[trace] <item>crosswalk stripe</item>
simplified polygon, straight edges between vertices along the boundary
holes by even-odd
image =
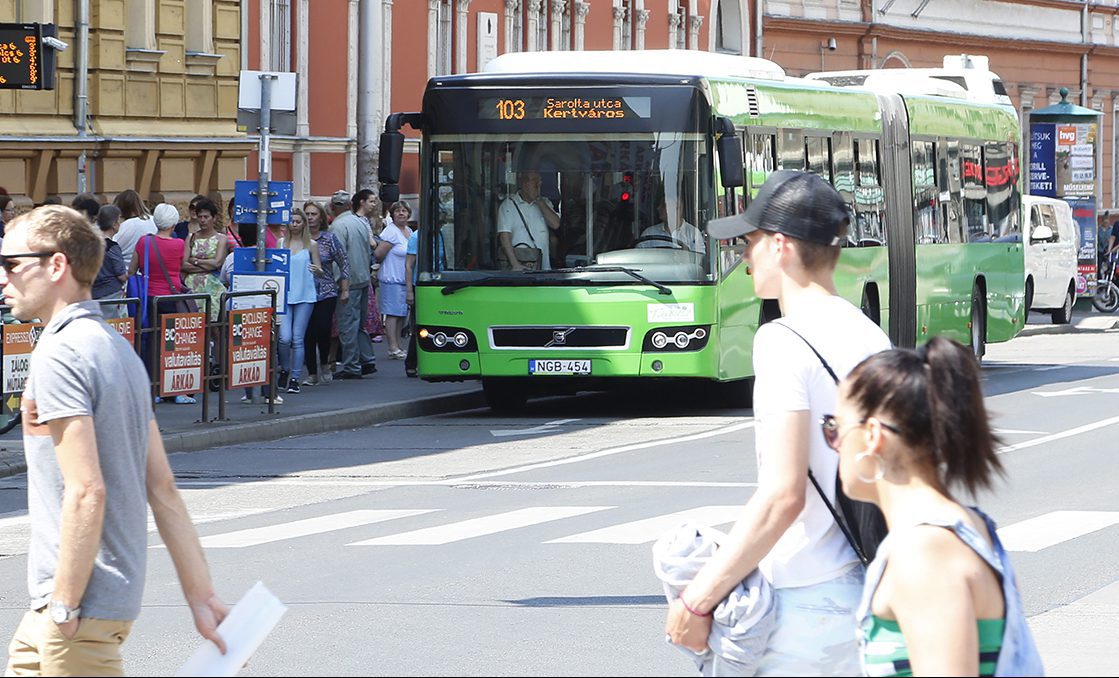
[[[999,537],[1007,551],[1036,552],[1057,544],[1074,539],[1119,523],[1119,512],[1089,511],[1055,511],[1004,527],[998,530]]]
[[[265,543],[306,536],[429,513],[441,509],[419,509],[413,510],[395,509],[358,510],[306,519],[269,526],[242,530],[203,537],[201,541],[204,548],[237,548],[260,545]]]
[[[577,516],[617,507],[609,506],[555,506],[553,507],[533,507],[427,528],[350,543],[348,546],[427,545],[440,545],[509,530]]]
[[[596,543],[633,545],[654,542],[664,533],[686,521],[690,521],[709,526],[716,526],[735,521],[742,511],[742,504],[731,506],[706,506],[641,520],[634,521],[547,541],[548,544],[567,543]]]

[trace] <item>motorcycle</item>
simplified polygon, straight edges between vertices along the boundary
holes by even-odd
[[[1102,313],[1114,313],[1119,307],[1119,287],[1115,279],[1118,252],[1113,252],[1100,264],[1096,289],[1092,298],[1093,306]]]

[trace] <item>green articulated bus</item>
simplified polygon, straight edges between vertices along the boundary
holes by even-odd
[[[982,357],[987,342],[1007,341],[1018,333],[1025,319],[1019,183],[1020,127],[1007,101],[959,86],[965,79],[912,76],[886,87],[848,76],[845,83],[790,77],[768,60],[689,51],[512,53],[493,60],[484,73],[432,78],[419,112],[390,115],[381,142],[380,177],[386,202],[397,197],[405,124],[421,130],[418,277],[415,296],[419,375],[428,381],[480,380],[492,407],[516,408],[532,395],[604,388],[627,381],[683,379],[720,383],[719,389],[748,401],[752,383],[751,344],[758,325],[779,316],[775,302],[757,299],[741,260],[741,244],[707,238],[704,225],[715,217],[741,212],[771,171],[787,169],[814,171],[831,181],[851,207],[852,225],[837,275],[839,292],[882,325],[898,346],[913,346],[939,334],[958,339]],[[548,208],[529,203],[538,189]],[[518,261],[512,269],[503,234]]]

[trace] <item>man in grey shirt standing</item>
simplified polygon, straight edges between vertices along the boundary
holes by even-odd
[[[0,250],[0,284],[16,318],[46,323],[32,355],[22,402],[31,538],[28,560],[28,580],[31,602],[9,646],[8,675],[124,675],[120,648],[139,614],[145,580],[147,545],[147,505],[172,559],[199,633],[226,651],[216,628],[229,609],[216,594],[196,532],[175,483],[153,412],[145,369],[131,345],[104,321],[98,302],[91,300],[91,288],[105,250],[102,238],[78,212],[62,206],[45,206],[12,221]]]
[[[351,199],[352,211],[338,215],[331,224],[330,229],[346,251],[350,267],[349,296],[347,300],[338,304],[338,333],[341,351],[341,364],[334,378],[339,379],[360,379],[363,375],[376,373],[375,357],[370,336],[361,325],[369,305],[372,232],[369,219],[373,218],[377,199],[370,189],[361,189]],[[346,199],[344,192],[337,192],[332,199],[332,208]]]

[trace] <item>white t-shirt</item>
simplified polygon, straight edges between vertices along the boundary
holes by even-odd
[[[542,251],[541,269],[550,269],[549,229],[540,208],[535,204],[526,202],[518,192],[502,202],[498,212],[498,233],[510,232],[511,244],[515,247],[521,244],[538,248]]]
[[[647,228],[640,234],[641,238],[652,236],[660,236],[671,240],[652,239],[639,242],[637,248],[669,248],[682,246],[696,253],[705,254],[706,250],[705,238],[699,229],[684,220],[675,231],[671,231],[663,222],[655,224]]]
[[[154,220],[150,217],[146,218],[132,217],[122,222],[118,231],[113,237],[120,247],[125,261],[126,271],[129,266],[139,240],[145,235],[154,235],[158,232]]]
[[[390,222],[380,234],[381,240],[392,243],[392,247],[382,261],[378,274],[378,278],[381,283],[396,284],[405,284],[405,262],[410,229],[408,233],[404,233],[395,224]]]
[[[809,466],[834,507],[838,454],[826,445],[818,423],[824,414],[835,414],[838,387],[809,346],[781,323],[796,330],[823,356],[839,379],[843,379],[857,364],[870,355],[891,348],[888,336],[856,307],[840,297],[832,296],[798,309],[797,314],[759,327],[753,345],[755,434],[760,486],[766,482],[765,450],[780,450],[781,440],[770,439],[776,433],[766,425],[769,418],[781,413],[810,411],[810,437]],[[806,503],[804,509],[759,565],[761,572],[777,588],[808,586],[831,580],[847,571],[858,559],[813,485],[806,481]]]

